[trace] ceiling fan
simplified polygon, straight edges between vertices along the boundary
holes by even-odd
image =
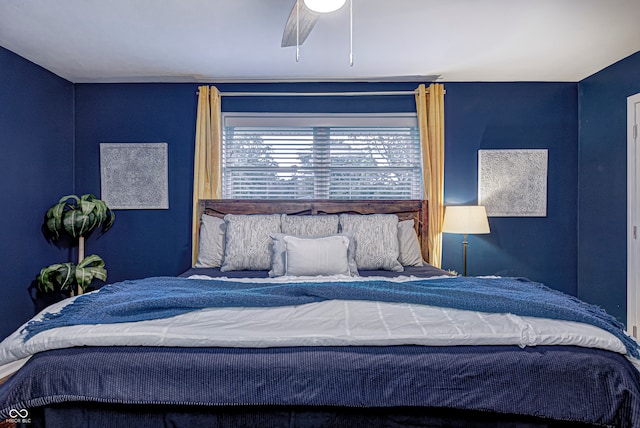
[[[341,8],[346,2],[346,0],[296,0],[291,11],[285,26],[281,43],[281,47],[297,46],[302,45],[312,30],[321,14],[335,11]]]

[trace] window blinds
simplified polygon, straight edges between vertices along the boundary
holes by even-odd
[[[326,117],[282,117],[269,119],[258,115],[240,120],[236,117],[226,120],[223,132],[223,198],[247,199],[421,199],[423,194],[419,135],[415,119],[404,117],[388,117],[354,116],[334,118]]]

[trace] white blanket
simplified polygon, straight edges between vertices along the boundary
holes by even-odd
[[[305,305],[263,308],[214,308],[201,310],[163,319],[128,323],[70,326],[45,331],[24,342],[21,328],[0,343],[0,379],[14,372],[33,354],[46,350],[79,346],[166,346],[189,347],[268,347],[361,345],[366,346],[405,345],[446,346],[461,345],[517,345],[522,347],[545,345],[571,345],[604,349],[623,354],[627,352],[622,342],[612,334],[596,327],[581,323],[502,314],[492,314],[420,305],[362,301],[329,300]],[[52,306],[42,312],[56,312],[76,298],[71,298]],[[351,279],[338,277],[334,280],[347,280]],[[405,277],[396,280],[416,279]]]

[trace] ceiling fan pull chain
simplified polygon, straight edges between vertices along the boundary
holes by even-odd
[[[353,0],[349,0],[350,8],[350,55],[349,53],[350,66],[352,67],[354,63],[353,60]]]
[[[299,52],[299,18],[300,0],[296,0],[296,62],[299,62],[300,55]]]

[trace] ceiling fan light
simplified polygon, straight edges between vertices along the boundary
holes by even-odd
[[[328,13],[333,12],[341,8],[346,2],[346,0],[304,0],[305,6],[312,11],[319,13]]]

